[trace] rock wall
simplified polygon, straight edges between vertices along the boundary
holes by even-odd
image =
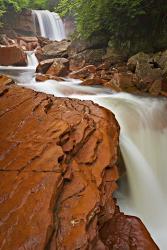
[[[0,33],[2,34],[6,34],[7,36],[11,38],[15,38],[19,36],[35,36],[36,34],[36,30],[34,25],[34,21],[32,16],[32,12],[28,10],[25,10],[20,13],[16,13],[12,11],[8,12],[4,15],[3,20],[2,19],[3,25],[1,29],[0,28]]]

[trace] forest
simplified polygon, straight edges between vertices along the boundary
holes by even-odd
[[[11,8],[18,12],[25,8],[30,9],[47,9],[56,11],[62,16],[72,16],[76,19],[77,27],[75,37],[81,37],[85,39],[89,39],[96,34],[101,34],[107,37],[114,46],[124,50],[128,50],[132,54],[141,50],[149,52],[152,51],[157,51],[165,48],[167,41],[167,29],[166,25],[167,17],[167,2],[164,0],[149,0],[151,1],[143,0],[92,0],[88,1],[82,0],[52,0],[48,1],[44,0],[18,0],[20,1],[12,0],[7,1],[5,0],[0,0],[0,10],[1,17],[7,10],[8,12]]]

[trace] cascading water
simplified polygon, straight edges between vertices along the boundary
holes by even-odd
[[[36,28],[37,31],[37,25],[39,25],[40,35],[43,37],[49,38],[51,40],[55,40],[60,41],[66,38],[64,26],[62,20],[58,14],[47,10],[33,10],[33,14]],[[36,21],[37,18],[37,23]]]
[[[23,86],[39,91],[54,95],[58,97],[65,97],[76,98],[84,100],[91,100],[112,111],[116,116],[121,128],[120,141],[120,146],[127,169],[127,174],[126,181],[120,181],[121,186],[120,191],[116,193],[116,197],[121,208],[126,214],[135,215],[141,218],[161,250],[166,250],[167,242],[166,236],[167,226],[167,217],[166,213],[167,209],[167,199],[166,195],[167,187],[166,180],[167,172],[167,168],[165,165],[166,159],[167,137],[167,100],[162,98],[139,97],[124,93],[112,94],[111,91],[103,88],[88,87],[80,86],[80,80],[70,80],[66,82],[62,82],[48,81],[44,83],[33,83]]]
[[[38,61],[35,55],[35,52],[33,51],[28,51],[26,52],[27,56],[28,64],[27,66],[0,66],[0,74],[4,74],[7,75],[12,78],[17,82],[20,82],[24,83],[31,82],[33,76],[36,70],[37,64],[38,66]]]

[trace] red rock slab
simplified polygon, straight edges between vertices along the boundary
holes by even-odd
[[[55,204],[56,197],[60,188],[61,180],[61,175],[57,173],[34,173],[4,172],[0,172],[0,233],[0,250],[11,250],[34,249],[44,249],[48,242],[51,236],[53,230],[54,224],[53,212]]]

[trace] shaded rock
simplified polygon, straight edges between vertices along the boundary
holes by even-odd
[[[37,50],[36,54],[38,59],[40,61],[53,58],[68,57],[68,55],[67,50],[71,42],[66,40],[65,40],[58,42],[59,41],[55,41],[48,44],[43,47],[42,48],[42,49]]]
[[[73,40],[72,42],[68,48],[68,53],[69,57],[70,57],[84,51],[88,49],[99,49],[106,48],[108,43],[108,39],[106,35],[102,34],[98,34],[98,35],[91,36],[93,37],[88,39],[90,40],[79,40],[81,39]]]
[[[115,49],[116,48],[108,47],[106,53],[103,57],[103,59],[105,62],[110,64],[111,65],[112,65],[124,62],[126,60],[126,56],[124,56],[122,52]]]
[[[107,223],[119,216],[112,194],[117,187],[116,181],[119,177],[119,172],[117,167],[118,155],[119,127],[113,114],[107,110],[91,102],[65,98],[58,98],[19,87],[15,85],[6,86],[7,91],[0,98],[0,148],[0,199],[1,203],[0,210],[1,221],[0,226],[0,246],[1,250],[18,249],[72,249],[104,249],[108,247],[101,230]],[[111,233],[114,240],[125,241],[122,233],[122,223],[113,223],[111,227]],[[149,243],[158,250],[147,232],[140,237],[141,242],[146,242],[142,249],[148,249]],[[129,235],[138,234],[140,228],[133,227]],[[121,232],[118,236],[113,232]]]
[[[155,80],[151,86],[149,90],[149,93],[154,96],[158,96],[160,93],[162,89],[162,81],[160,80]]]
[[[135,72],[137,76],[143,79],[145,78],[149,78],[153,80],[153,81],[156,80],[162,79],[162,70],[159,68],[152,68],[151,64],[138,63],[136,67],[136,72]]]
[[[162,91],[166,91],[167,93],[167,79],[163,79],[162,82]]]
[[[55,59],[48,59],[40,62],[39,63],[37,67],[36,72],[39,73],[45,74],[51,65],[53,64],[54,60]]]
[[[133,249],[140,250],[138,249],[149,250],[156,250],[160,249],[156,246],[147,230],[141,221],[137,217],[131,216],[127,216],[120,212],[118,208],[118,206],[115,211],[115,213],[112,219],[106,223],[102,229],[100,234],[103,242],[108,248],[106,249],[117,249],[122,250],[129,249]]]
[[[53,42],[54,41],[49,40],[49,39],[44,37],[38,36],[37,39],[38,37],[38,42],[41,48],[44,47],[44,46],[49,44]]]
[[[5,66],[13,65],[14,66],[26,66],[27,64],[27,56],[25,52],[19,47],[17,46],[7,46],[3,47],[0,47],[0,65]]]
[[[137,64],[142,62],[143,64],[143,62],[148,64],[152,59],[153,58],[149,57],[151,56],[143,52],[139,52],[139,53],[129,58],[128,62],[127,63],[128,69],[134,73],[135,73]]]
[[[166,79],[167,77],[167,50],[165,50],[165,51],[154,54],[153,59],[154,57],[154,60],[159,66],[162,70],[163,75]]]
[[[69,60],[65,58],[55,58],[52,64],[49,68],[46,73],[47,74],[55,76],[64,76],[68,74],[69,68]]]
[[[146,54],[142,52],[139,53],[131,57],[128,61],[127,65],[129,69],[130,70],[134,73],[136,73],[136,75],[142,79],[147,78],[153,79],[152,80],[152,81],[160,79],[162,79],[163,72],[162,72],[161,68],[157,65],[156,65],[152,55]]]
[[[97,66],[98,65],[102,63],[102,57],[103,57],[105,53],[105,49],[88,49],[81,52],[70,57],[70,70],[73,71],[77,70],[85,66],[86,65],[92,64]]]

